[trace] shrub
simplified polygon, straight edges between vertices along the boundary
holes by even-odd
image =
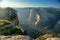
[[[25,31],[24,30],[23,35],[27,35],[27,31]]]
[[[12,33],[13,34],[22,34],[22,33],[21,29],[16,27],[17,28],[13,28]]]
[[[10,21],[6,20],[0,20],[0,35],[7,35],[18,34],[22,34],[22,32],[20,28],[14,27],[14,26]]]

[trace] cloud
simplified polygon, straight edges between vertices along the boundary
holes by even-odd
[[[16,2],[18,3],[13,2],[9,2],[4,0],[5,1],[1,1],[0,6],[1,7],[3,8],[8,7],[18,8],[29,7],[38,7],[36,5],[23,3]],[[41,6],[42,6],[42,5],[41,4]]]
[[[9,3],[1,3],[0,6],[3,7],[22,7],[23,5],[24,4],[14,3],[15,4]]]
[[[26,5],[22,3],[17,2],[19,3],[11,2],[7,1],[9,0],[1,0],[3,1],[0,0],[1,1],[0,6],[1,7],[3,8],[8,7],[24,7]]]

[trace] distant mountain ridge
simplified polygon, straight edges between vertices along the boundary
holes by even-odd
[[[60,32],[60,31],[58,31],[60,29],[59,27],[60,27],[60,26],[56,26],[57,25],[60,24],[60,23],[58,23],[58,21],[60,22],[59,20],[60,20],[60,8],[52,8],[52,7],[51,8],[44,8],[42,7],[42,8],[18,8],[16,9],[18,11],[18,19],[19,19],[19,22],[20,24],[19,25],[22,26],[23,29],[25,30],[28,31],[28,35],[34,38],[36,38],[38,36],[47,32],[48,30],[53,30],[53,31]],[[55,27],[58,27],[58,28]],[[58,28],[59,28],[59,29]]]
[[[55,31],[57,32],[55,33],[60,32],[60,8],[51,8],[53,7],[49,8],[45,8],[41,7],[43,8],[14,8],[17,12],[17,14],[19,22],[19,26],[25,30],[27,31],[28,35],[34,38],[36,38],[42,34],[44,34],[48,31],[53,30],[51,31]]]

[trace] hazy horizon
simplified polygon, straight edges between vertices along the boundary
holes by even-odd
[[[5,8],[6,7],[19,8],[32,7],[49,7],[60,8],[60,0],[0,0],[0,7]]]

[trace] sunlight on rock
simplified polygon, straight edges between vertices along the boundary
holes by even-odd
[[[37,24],[40,20],[40,15],[37,14],[36,17],[37,17],[37,21],[35,23],[35,27]]]
[[[30,12],[30,14],[28,18],[28,21],[30,21],[32,14],[33,9],[31,9]]]

